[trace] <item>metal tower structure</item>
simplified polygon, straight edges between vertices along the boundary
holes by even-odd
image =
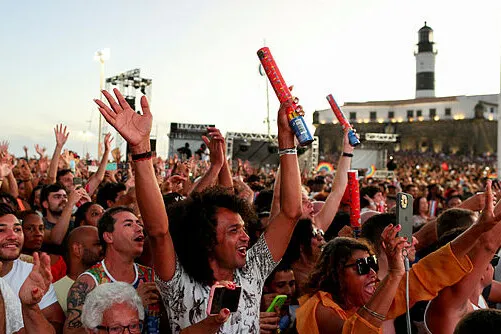
[[[138,113],[140,113],[140,107],[138,99],[145,94],[151,107],[151,101],[152,79],[141,78],[140,69],[134,69],[105,79],[105,89],[109,91],[116,87],[124,96],[124,97],[131,107],[133,109]],[[126,149],[122,149],[125,145],[125,141],[118,133],[115,135],[116,141],[115,140],[116,146],[120,148],[121,152],[126,152]],[[108,125],[104,124],[101,132],[102,134],[101,142],[103,142],[104,134],[108,132]],[[156,139],[156,135],[152,135],[152,139]]]

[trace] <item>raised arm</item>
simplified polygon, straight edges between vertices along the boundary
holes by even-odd
[[[57,221],[57,222],[51,230],[45,228],[44,237],[44,241],[52,244],[61,245],[63,242],[68,230],[72,214],[73,207],[79,202],[81,198],[85,196],[86,192],[82,187],[71,192],[68,197],[68,201]]]
[[[441,291],[437,298],[433,299],[426,315],[428,326],[433,333],[446,333],[450,332],[454,329],[457,322],[462,316],[466,312],[469,299],[473,291],[478,288],[482,276],[486,274],[486,271],[493,256],[501,244],[499,236],[501,232],[501,224],[499,224],[499,218],[494,215],[492,192],[488,184],[484,202],[485,208],[477,224],[496,224],[493,228],[483,234],[473,248],[470,253],[473,266],[473,270],[459,282],[452,286],[446,288]]]
[[[209,132],[214,131],[218,131],[220,135],[221,139],[220,143],[223,154],[224,160],[224,162],[219,173],[218,178],[218,184],[223,187],[228,189],[232,189],[229,191],[233,192],[233,180],[230,165],[227,158],[226,153],[226,145],[225,138],[221,135],[219,129],[210,127],[208,128]]]
[[[113,89],[118,102],[106,91],[102,91],[112,108],[107,106],[101,101],[95,100],[101,113],[110,125],[114,127],[130,145],[135,171],[135,181],[137,201],[145,227],[151,243],[154,266],[157,275],[164,281],[169,281],[175,274],[176,258],[173,244],[168,225],[168,219],[162,196],[156,178],[151,156],[151,151],[149,138],[152,124],[152,117],[146,97],[142,96],[141,101],[142,115],[137,114],[128,104],[118,90]]]
[[[347,173],[350,168],[351,162],[351,155],[353,154],[354,148],[349,144],[348,133],[350,129],[344,129],[343,150],[343,154],[341,154],[332,187],[331,192],[327,198],[322,208],[315,217],[315,222],[316,226],[324,231],[327,231],[335,216],[338,210],[340,202],[344,194],[348,181],[348,177]]]
[[[54,129],[56,140],[56,144],[52,158],[49,166],[48,177],[48,183],[51,184],[55,183],[58,169],[58,165],[60,156],[62,151],[62,149],[68,138],[69,134],[66,127],[61,124],[56,126]]]
[[[400,226],[394,226],[390,224],[382,231],[383,248],[388,259],[390,269],[385,277],[377,286],[376,290],[368,302],[355,313],[346,320],[341,319],[338,313],[326,306],[319,304],[315,314],[318,325],[319,333],[363,333],[372,334],[380,333],[382,323],[389,311],[401,280],[405,272],[403,261],[402,250],[406,244],[405,239],[396,235],[401,230]]]
[[[278,168],[276,173],[274,185],[273,190],[273,196],[271,206],[270,217],[273,217],[277,215],[280,211],[280,191],[281,175],[280,168]]]
[[[199,182],[195,184],[191,192],[200,192],[209,187],[216,184],[218,180],[222,167],[224,166],[225,160],[223,142],[224,144],[224,139],[218,129],[214,128],[208,128],[210,140],[207,136],[202,136],[203,140],[209,149],[210,153],[210,166],[208,170],[202,177]]]
[[[282,175],[280,180],[280,210],[276,216],[271,218],[270,223],[264,234],[269,249],[275,261],[279,261],[282,257],[288,245],[297,222],[302,213],[301,202],[301,186],[299,166],[297,158],[297,154],[284,154],[280,156],[280,167]],[[290,101],[281,104],[277,119],[278,127],[278,136],[279,150],[288,149],[295,149],[294,134],[288,123],[287,111],[291,106]]]
[[[89,196],[92,196],[102,181],[103,181],[108,161],[111,148],[111,143],[113,139],[110,133],[107,133],[104,139],[104,143],[105,149],[103,154],[102,159],[99,165],[97,172],[92,175],[88,181],[86,189],[87,188]]]

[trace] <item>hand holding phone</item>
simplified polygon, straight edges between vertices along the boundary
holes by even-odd
[[[285,295],[276,295],[269,307],[267,308],[266,312],[275,312],[275,309],[280,309],[284,304],[287,299],[287,296]]]
[[[234,289],[230,289],[222,284],[214,284],[211,288],[207,310],[207,316],[215,315],[219,314],[222,309],[225,308],[229,309],[232,313],[237,311],[240,298],[241,290],[241,286],[234,286]]]
[[[413,199],[412,195],[402,192],[397,193],[396,213],[397,223],[401,225],[401,230],[398,235],[402,237],[406,237],[409,244],[412,244],[413,220],[412,221],[413,211]]]

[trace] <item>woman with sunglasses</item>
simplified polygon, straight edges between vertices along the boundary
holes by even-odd
[[[403,263],[402,250],[407,244],[405,238],[395,236],[402,227],[390,225],[382,232],[383,246],[388,258],[389,272],[383,280],[378,283],[377,278],[378,269],[377,259],[367,244],[361,241],[350,238],[337,238],[327,243],[322,252],[321,256],[312,273],[306,287],[308,295],[302,297],[300,301],[301,306],[297,311],[297,329],[299,334],[308,333],[314,334],[321,333],[340,333],[346,330],[355,333],[378,333],[382,324],[391,305],[405,271]]]
[[[297,328],[299,333],[380,333],[382,321],[394,318],[405,313],[405,281],[400,282],[400,286],[395,287],[395,282],[402,273],[403,262],[401,255],[402,244],[395,231],[401,228],[388,225],[382,233],[382,246],[388,258],[388,273],[375,289],[375,266],[367,259],[371,254],[361,246],[349,247],[354,242],[359,245],[359,241],[330,241],[325,248],[310,280],[308,300],[300,300],[301,307],[297,310]],[[491,183],[487,182],[484,209],[481,216],[475,224],[446,245],[422,259],[409,270],[409,303],[411,308],[417,301],[432,299],[458,282],[475,276],[484,271],[495,252],[501,245],[501,205],[494,210]],[[367,275],[361,275],[357,280],[347,269],[355,267],[358,275],[367,272],[366,262],[370,269]],[[448,298],[453,298],[456,294],[450,293]],[[463,292],[472,292],[467,287]],[[374,293],[370,296],[371,288]]]

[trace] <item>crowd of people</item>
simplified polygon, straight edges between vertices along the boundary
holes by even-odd
[[[345,195],[354,148],[348,143],[348,129],[344,129],[343,151],[336,155],[336,173],[320,172],[313,175],[299,168],[295,137],[286,115],[292,101],[282,103],[277,118],[280,168],[266,169],[241,161],[227,161],[224,137],[217,128],[209,127],[199,150],[192,154],[188,143],[166,161],[152,153],[149,141],[152,117],[146,97],[141,98],[141,115],[131,108],[118,90],[103,93],[108,103],[94,100],[107,122],[127,141],[131,153],[123,165],[120,151],[112,148],[113,137],[106,135],[100,162],[64,149],[70,131],[62,124],[55,127],[55,150],[49,159],[44,148],[36,145],[37,157],[17,157],[9,153],[8,141],[0,144],[0,333],[303,333],[447,333],[498,332],[501,324],[501,311],[496,311],[496,303],[501,303],[501,286],[496,279],[501,243],[501,186],[494,179],[494,157],[461,157],[412,152],[394,152],[391,161],[395,176],[384,180],[359,177],[360,204],[347,201]],[[412,241],[398,235],[402,228],[395,215],[398,192],[406,192],[414,197]],[[350,215],[359,209],[361,228],[350,226]],[[106,170],[110,160],[121,166],[116,170]]]

